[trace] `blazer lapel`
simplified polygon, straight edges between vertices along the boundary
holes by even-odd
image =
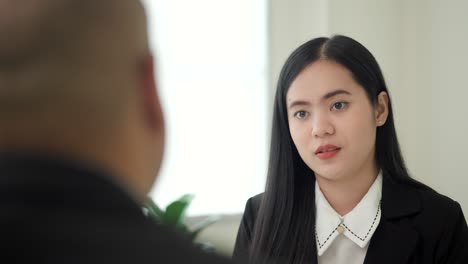
[[[394,263],[402,264],[409,263],[410,258],[416,246],[418,238],[417,232],[410,227],[407,223],[401,223],[395,224],[391,222],[383,221],[379,225],[371,240],[364,263],[365,264],[372,264],[376,263],[381,264],[396,264]]]
[[[397,184],[384,174],[384,179],[382,193],[382,218],[379,225],[370,242],[364,264],[372,264],[376,263],[383,264],[398,263],[400,264],[409,263],[417,244],[418,238],[418,233],[413,228],[409,219],[410,216],[418,213],[421,209],[421,203],[419,195],[414,190],[403,184]]]

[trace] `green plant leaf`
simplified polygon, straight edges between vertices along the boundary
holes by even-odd
[[[187,209],[194,197],[194,195],[190,194],[186,194],[177,200],[173,202],[169,205],[167,206],[166,211],[163,218],[163,223],[170,225],[177,226],[185,225],[184,224],[185,217],[186,211]]]

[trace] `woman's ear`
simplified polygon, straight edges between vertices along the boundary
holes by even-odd
[[[377,126],[379,127],[384,125],[387,119],[389,110],[388,108],[389,98],[387,92],[383,91],[381,92],[380,92],[377,98],[377,100],[375,108],[375,121]]]

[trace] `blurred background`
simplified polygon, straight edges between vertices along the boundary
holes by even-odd
[[[242,212],[247,198],[263,191],[266,175],[272,102],[279,71],[288,55],[301,44],[315,37],[342,34],[355,38],[372,52],[383,70],[393,102],[398,133],[403,153],[412,176],[462,204],[466,216],[468,212],[468,174],[465,169],[468,164],[468,111],[466,103],[468,99],[468,48],[468,1],[458,0],[200,0],[146,0],[152,47],[156,53],[158,84],[166,116],[168,141],[162,170],[152,194],[155,201],[162,207],[186,193],[194,194],[195,198],[188,212],[192,222],[205,215],[222,215],[221,220],[201,233],[198,240],[211,242],[220,253],[230,255]]]

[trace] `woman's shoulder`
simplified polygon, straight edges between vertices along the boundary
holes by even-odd
[[[255,220],[259,210],[263,195],[263,193],[261,193],[251,197],[247,200],[244,212],[244,217],[245,217],[253,222]]]
[[[443,219],[456,219],[460,217],[460,214],[463,214],[460,204],[458,202],[447,196],[438,192],[430,187],[425,186],[425,188],[419,188],[418,191],[421,201],[422,210],[427,217],[439,217],[443,222]]]
[[[451,198],[445,195],[438,192],[430,187],[423,185],[423,187],[416,188],[421,200],[422,209],[427,213],[436,214],[456,214],[462,211],[459,203]]]
[[[463,213],[460,204],[447,196],[440,193],[428,186],[416,181],[404,182],[397,182],[388,179],[384,181],[382,203],[382,211],[386,218],[398,220],[404,218],[409,218],[414,225],[423,232],[430,230],[439,230],[442,232],[447,225],[454,225],[464,219]]]
[[[247,200],[245,208],[240,224],[234,248],[233,255],[233,259],[241,263],[248,259],[250,248],[252,241],[254,231],[254,227],[262,198],[264,194],[259,194],[252,197]]]
[[[247,204],[254,208],[255,209],[259,210],[258,209],[262,200],[264,194],[262,193],[256,195],[251,197],[247,200]]]
[[[461,208],[458,202],[447,196],[439,192],[427,185],[415,180],[407,182],[396,182],[388,180],[386,182],[390,187],[385,189],[392,194],[386,197],[398,202],[392,203],[393,207],[401,206],[406,208],[411,206],[412,210],[407,210],[407,211],[420,212],[424,217],[433,216],[451,215],[461,213]]]
[[[429,249],[434,250],[434,254],[440,256],[441,259],[449,259],[452,261],[446,260],[447,263],[465,263],[468,256],[466,252],[468,240],[468,227],[461,207],[459,203],[451,198],[438,192],[428,187],[424,188],[418,188],[417,191],[420,197],[421,205],[421,212],[413,218],[413,223],[416,229],[420,230],[420,235]]]
[[[419,186],[410,187],[419,195],[419,212],[413,218],[413,223],[417,225],[422,231],[434,234],[438,232],[441,234],[445,232],[452,232],[459,228],[466,229],[466,224],[464,215],[461,207],[459,203],[446,195],[440,193],[428,186],[422,184]]]

